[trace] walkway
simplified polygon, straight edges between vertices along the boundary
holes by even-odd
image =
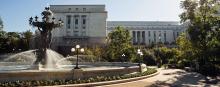
[[[141,80],[130,82],[118,84],[109,85],[101,86],[97,86],[100,87],[171,87],[181,87],[179,86],[188,87],[220,87],[220,80],[219,76],[217,79],[206,78],[203,76],[197,73],[193,72],[185,72],[184,70],[176,69],[160,69],[160,74],[156,76]]]

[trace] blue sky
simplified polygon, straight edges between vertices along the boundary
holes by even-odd
[[[4,23],[4,30],[7,31],[16,31],[21,32],[30,29],[35,30],[28,25],[28,20],[30,16],[40,16],[40,14],[44,9],[44,7],[48,5],[46,4],[57,5],[64,5],[85,4],[104,4],[106,5],[106,9],[108,12],[108,21],[179,21],[179,14],[183,11],[180,7],[180,1],[183,1],[181,0],[1,0],[0,7],[0,16],[2,19]]]

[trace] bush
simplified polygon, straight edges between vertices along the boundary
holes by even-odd
[[[143,57],[143,63],[145,63],[147,65],[156,65],[156,57],[152,51],[150,50],[144,50],[143,53],[144,54]]]
[[[212,64],[207,64],[200,66],[200,68],[199,72],[204,75],[207,76],[217,76],[220,72],[219,73],[220,68],[216,65]]]
[[[149,75],[154,73],[158,71],[157,70],[153,68],[148,68],[147,71],[146,71],[142,73],[129,74],[125,75],[111,76],[99,76],[92,78],[85,79],[69,80],[48,80],[32,81],[22,81],[8,82],[0,83],[0,87],[24,87],[39,86],[47,86],[58,85],[73,84],[87,83],[94,82],[106,81],[117,80],[130,78],[142,76]]]

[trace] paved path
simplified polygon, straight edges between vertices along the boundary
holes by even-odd
[[[220,87],[220,79],[219,77],[215,79],[207,78],[197,73],[193,72],[187,72],[183,70],[177,69],[159,69],[160,73],[159,75],[145,79],[131,82],[124,83],[118,84],[107,85],[103,86],[98,86],[101,87],[171,87],[190,87]]]

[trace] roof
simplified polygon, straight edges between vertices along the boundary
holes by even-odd
[[[181,24],[177,21],[107,21],[107,25],[110,26],[165,26],[168,25],[166,26],[175,25],[179,25]]]

